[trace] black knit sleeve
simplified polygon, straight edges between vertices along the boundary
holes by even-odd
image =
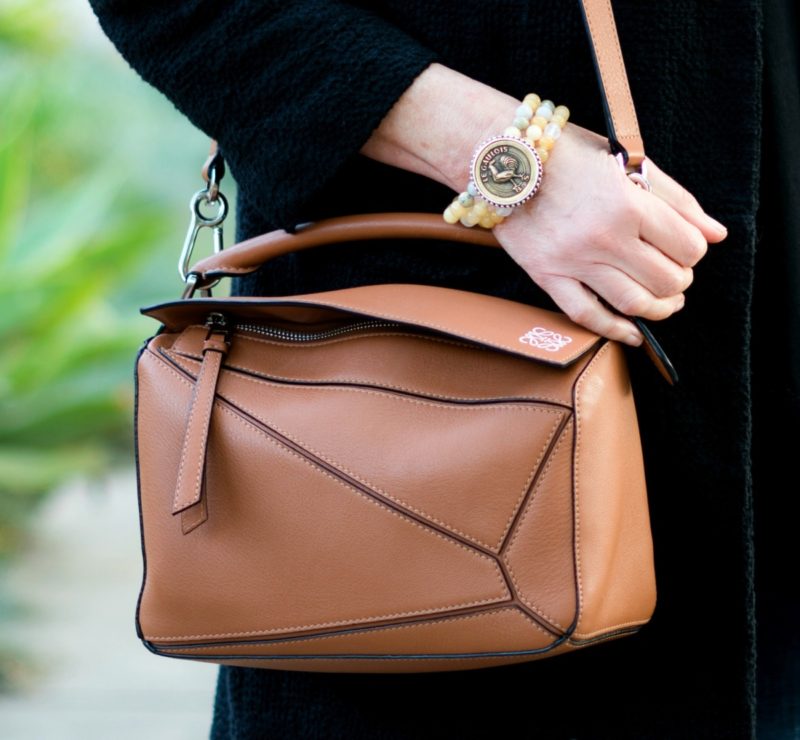
[[[143,79],[165,94],[193,124],[218,141],[239,187],[256,202],[269,222],[286,229],[297,223],[300,210],[349,157],[357,153],[398,98],[430,63],[437,60],[437,54],[376,14],[338,0],[243,0],[221,3],[216,0],[89,0],[106,35]]]

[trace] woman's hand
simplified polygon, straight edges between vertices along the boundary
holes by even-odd
[[[656,320],[666,318],[684,306],[684,292],[693,280],[693,268],[706,252],[708,242],[718,242],[725,238],[726,229],[708,216],[689,193],[648,160],[648,176],[653,192],[638,187],[623,173],[616,159],[610,155],[606,138],[571,123],[566,126],[548,161],[540,190],[534,198],[493,229],[496,237],[507,252],[572,320],[601,335],[635,345],[643,340],[635,324],[606,307],[598,296],[620,313]]]
[[[546,164],[539,193],[493,230],[504,249],[572,320],[601,335],[637,346],[643,340],[635,324],[606,307],[598,297],[623,314],[657,320],[666,318],[684,306],[684,292],[692,282],[692,269],[707,251],[707,243],[724,240],[726,229],[707,216],[692,196],[648,159],[648,177],[653,189],[650,193],[631,182],[610,154],[606,138],[568,122]],[[503,131],[510,123],[519,100],[436,62],[427,68],[402,95],[361,150],[366,156],[434,179],[462,192],[467,186],[470,161],[476,145]]]

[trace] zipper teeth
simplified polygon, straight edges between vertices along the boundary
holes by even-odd
[[[305,332],[264,325],[241,323],[235,325],[236,329],[242,330],[291,341],[311,341],[333,337],[366,328],[400,327],[405,325],[398,322],[378,320],[371,320],[352,323],[335,329]]]

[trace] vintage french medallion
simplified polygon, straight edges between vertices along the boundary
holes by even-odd
[[[485,142],[476,149],[470,168],[470,177],[475,187],[482,197],[495,207],[512,207],[520,205],[532,197],[538,189],[542,179],[542,163],[534,148],[526,141],[515,137],[500,135]]]

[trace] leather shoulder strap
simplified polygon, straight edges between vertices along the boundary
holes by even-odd
[[[626,163],[632,167],[639,167],[645,158],[644,147],[630,89],[610,0],[581,0],[584,21],[589,38],[604,104],[608,138],[613,153],[621,153]]]

